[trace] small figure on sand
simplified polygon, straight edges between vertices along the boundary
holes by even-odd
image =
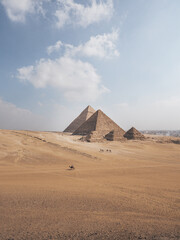
[[[74,165],[70,165],[69,168],[70,170],[74,170],[75,169]]]

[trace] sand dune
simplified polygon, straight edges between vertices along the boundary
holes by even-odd
[[[152,137],[144,141],[109,142],[99,143],[80,142],[79,137],[61,133],[0,130],[0,239],[81,239],[154,239],[158,240],[173,239],[180,239],[180,145],[171,143],[170,138],[160,137]],[[76,170],[69,170],[68,166],[73,164]],[[101,148],[105,152],[99,152]]]

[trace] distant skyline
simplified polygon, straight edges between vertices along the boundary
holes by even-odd
[[[63,131],[75,117],[79,115],[88,104],[95,109],[101,109],[125,130],[133,126],[140,130],[180,130],[180,0],[86,0],[0,0],[0,129],[20,129],[54,131]]]

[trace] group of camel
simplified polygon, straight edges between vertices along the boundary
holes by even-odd
[[[106,152],[112,152],[111,149],[106,149]],[[105,150],[104,149],[100,149],[99,152],[104,152]]]

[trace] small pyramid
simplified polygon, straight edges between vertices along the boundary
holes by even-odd
[[[122,136],[122,138],[125,132],[122,128],[121,128],[112,120],[105,114],[100,110],[98,110],[85,122],[76,130],[74,131],[73,135],[93,135],[98,136],[98,139],[101,135],[101,138],[111,131],[114,130],[118,131]]]
[[[108,134],[105,135],[105,139],[109,141],[120,141],[125,140],[124,135],[123,137],[122,132],[115,130],[110,131]]]
[[[140,139],[141,140],[145,139],[144,135],[139,132],[138,130],[133,127],[127,131],[124,135],[125,138],[130,139],[135,139],[133,140],[137,139]]]
[[[80,114],[77,118],[73,120],[69,126],[64,130],[64,132],[68,132],[72,133],[77,129],[88,119],[95,113],[95,111],[91,106],[87,106]]]

